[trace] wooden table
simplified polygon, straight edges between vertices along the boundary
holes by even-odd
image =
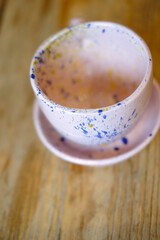
[[[29,65],[34,52],[38,45],[49,36],[67,25],[69,20],[74,17],[83,17],[87,20],[102,20],[119,22],[131,28],[144,38],[151,50],[153,56],[155,76],[160,83],[160,0],[142,0],[80,0],[74,1],[68,0],[37,0],[33,1],[23,0],[0,0],[0,7],[0,236],[0,240],[35,239],[100,240],[111,239],[160,239],[160,131],[148,147],[132,158],[120,164],[109,167],[99,168],[93,168],[78,166],[68,163],[49,153],[37,137],[32,120],[32,109],[34,98],[29,79]]]

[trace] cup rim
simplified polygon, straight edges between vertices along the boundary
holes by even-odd
[[[129,28],[125,26],[118,23],[105,21],[90,21],[75,26],[66,28],[62,30],[57,33],[52,35],[48,38],[39,46],[35,52],[31,62],[30,69],[30,79],[31,85],[36,95],[36,97],[40,98],[42,101],[52,108],[53,108],[53,106],[64,111],[69,112],[75,112],[79,114],[90,113],[94,113],[100,111],[106,111],[107,109],[107,112],[118,109],[120,105],[122,106],[125,102],[125,106],[129,104],[129,103],[137,98],[143,90],[149,81],[145,79],[150,79],[150,78],[152,74],[152,57],[149,48],[144,40],[135,32]],[[34,65],[33,66],[34,58],[35,56],[39,56],[39,53],[45,49],[50,44],[61,36],[64,35],[73,29],[84,26],[92,25],[94,25],[92,24],[106,27],[119,28],[131,34],[140,44],[148,57],[147,59],[147,63],[145,73],[140,83],[133,93],[126,98],[119,102],[105,107],[95,108],[74,108],[61,105],[48,98],[45,94],[39,87],[36,81],[36,79],[31,77],[33,73]]]

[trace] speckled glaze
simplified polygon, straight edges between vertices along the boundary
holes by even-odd
[[[51,124],[63,137],[80,144],[89,145],[96,145],[105,144],[125,135],[129,131],[133,128],[146,108],[152,92],[152,60],[150,52],[144,41],[135,33],[129,29],[121,25],[107,22],[89,22],[70,28],[65,29],[58,33],[52,36],[41,45],[36,52],[31,63],[30,76],[32,86],[40,107],[46,117]],[[82,107],[77,108],[75,101],[73,108],[58,104],[59,94],[54,102],[54,93],[52,99],[48,95],[52,83],[46,79],[46,85],[40,82],[44,82],[43,75],[45,76],[48,70],[52,71],[52,67],[59,61],[63,67],[67,60],[69,51],[73,51],[72,62],[73,67],[73,58],[81,54],[88,58],[90,56],[89,61],[93,61],[91,67],[87,66],[87,70],[94,68],[95,72],[100,69],[110,77],[107,83],[114,88],[117,80],[125,79],[124,83],[122,82],[121,87],[126,83],[130,82],[136,85],[136,89],[127,96],[124,100],[119,94],[119,99],[108,105],[109,101],[106,99],[106,105],[101,107],[89,109],[85,108],[85,103],[77,105]],[[68,54],[61,54],[57,53],[57,49],[62,50],[65,48]],[[70,77],[73,69],[68,67],[70,70]],[[80,89],[84,89],[83,81]],[[59,73],[64,70],[59,68]],[[65,83],[65,89],[69,83]],[[66,97],[65,103],[69,102]],[[55,73],[55,68],[52,73]]]
[[[160,125],[160,88],[157,81],[153,81],[153,87],[152,94],[148,105],[145,111],[140,119],[134,128],[127,134],[122,138],[110,143],[92,147],[78,144],[69,141],[62,136],[53,128],[44,115],[36,101],[33,108],[33,118],[35,126],[36,131],[40,139],[44,145],[51,153],[56,154],[60,158],[73,163],[82,165],[95,166],[105,166],[121,162],[133,156],[143,149],[146,145],[150,143],[156,134],[159,129]]]

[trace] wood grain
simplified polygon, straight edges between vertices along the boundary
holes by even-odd
[[[151,144],[138,154],[127,161],[114,166],[102,168],[92,168],[73,165],[63,161],[47,151],[36,136],[32,121],[32,107],[34,99],[29,80],[29,65],[34,52],[38,45],[46,38],[60,29],[68,25],[69,20],[74,17],[83,17],[87,20],[101,20],[118,22],[131,28],[143,37],[149,46],[153,56],[155,76],[160,83],[160,33],[159,29],[160,23],[160,0],[153,0],[79,0],[75,1],[71,0],[37,0],[33,1],[23,0],[0,0],[0,7],[0,138],[0,239],[4,240],[21,239],[52,239],[87,240],[144,239],[160,239],[160,132],[154,139]]]

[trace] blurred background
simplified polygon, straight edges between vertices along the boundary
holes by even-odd
[[[29,79],[29,67],[34,52],[41,42],[59,30],[69,25],[70,19],[79,17],[89,21],[95,20],[116,22],[124,25],[132,29],[144,39],[150,48],[153,58],[153,69],[155,78],[160,84],[160,0],[153,0],[34,0],[0,0],[0,239],[105,239],[160,239],[160,182],[160,151],[159,147],[160,141],[159,132],[151,144],[140,153],[131,159],[121,164],[103,169],[77,166],[64,162],[48,152],[37,138],[32,121],[32,107],[34,98]]]

